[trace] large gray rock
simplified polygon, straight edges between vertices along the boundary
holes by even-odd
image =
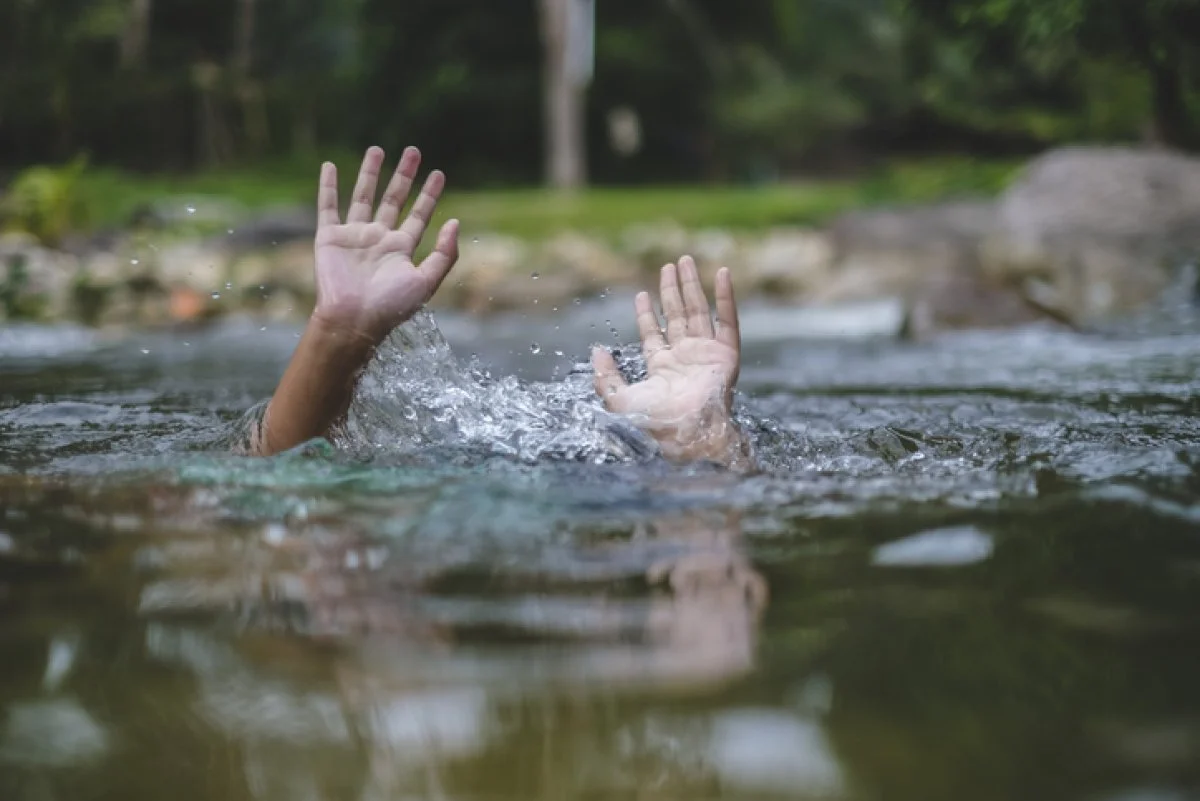
[[[1200,160],[1167,151],[1075,147],[1053,151],[1033,161],[1000,200],[994,229],[986,238],[981,254],[984,275],[1018,288],[1032,301],[1082,325],[1109,315],[1135,310],[1157,299],[1172,282],[1174,270],[1185,261],[1200,254]]]
[[[833,247],[833,267],[828,281],[809,296],[812,301],[826,305],[886,298],[898,298],[907,308],[905,334],[918,337],[941,329],[999,327],[1040,320],[1046,315],[997,277],[987,275],[980,269],[979,256],[981,246],[996,224],[998,206],[990,200],[962,200],[940,204],[900,209],[864,210],[843,215],[829,228]]]

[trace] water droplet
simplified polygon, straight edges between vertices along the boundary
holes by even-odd
[[[535,355],[541,353],[541,346],[537,342],[533,342],[530,347],[530,351]]]
[[[186,211],[188,215],[193,215],[196,211],[196,206],[191,205],[186,206]]]
[[[135,266],[139,264],[140,262],[141,261],[137,258],[134,258],[130,259],[130,264]]]
[[[234,234],[234,230],[233,228],[229,228],[228,230],[227,228],[227,234],[230,235]]]
[[[211,293],[211,297],[215,300],[220,299],[221,296],[219,292],[215,291]]]
[[[479,241],[479,237],[476,236],[472,238],[472,243],[477,244]]]
[[[151,350],[143,348],[142,350],[141,348],[141,352],[143,355],[147,355],[151,352],[149,351]]]
[[[554,352],[555,356],[561,357],[564,356],[564,352],[561,350],[555,350]]]
[[[232,282],[226,282],[225,287],[226,290],[230,290],[234,287],[233,286]]]
[[[537,305],[539,301],[537,298],[533,299],[533,305]]]
[[[267,329],[267,327],[265,325],[259,328],[260,331],[266,331]]]
[[[559,310],[558,306],[553,306],[552,309],[552,311],[556,312]]]
[[[188,341],[184,341],[183,344],[186,347],[190,347],[191,343]]]
[[[538,280],[540,276],[540,273],[535,271],[535,272],[531,273],[531,279],[534,280]]]
[[[573,299],[574,306],[575,305],[581,305],[581,298],[577,297]]]

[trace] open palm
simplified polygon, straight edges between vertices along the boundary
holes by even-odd
[[[318,197],[318,224],[315,245],[317,302],[314,316],[379,343],[392,329],[412,316],[435,292],[457,259],[457,221],[449,220],[439,232],[434,251],[417,266],[413,257],[435,210],[445,182],[441,171],[431,173],[402,225],[395,228],[420,164],[420,153],[414,148],[406,148],[374,214],[374,198],[384,152],[373,146],[364,157],[344,223],[339,216],[336,167],[328,162],[322,167]]]
[[[610,411],[631,416],[666,447],[686,448],[689,442],[705,435],[705,430],[730,419],[733,391],[739,373],[740,341],[736,307],[729,270],[723,268],[717,272],[716,285],[717,322],[715,327],[694,260],[685,256],[678,265],[668,264],[661,269],[660,297],[667,328],[663,334],[649,294],[642,292],[635,299],[637,321],[647,365],[647,378],[631,385],[621,375],[609,351],[597,347],[593,354],[597,390]]]

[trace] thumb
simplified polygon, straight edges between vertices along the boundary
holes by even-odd
[[[597,346],[592,349],[592,364],[594,369],[595,389],[598,395],[609,405],[611,396],[622,388],[626,387],[627,383],[620,373],[616,363],[609,351],[604,348]]]

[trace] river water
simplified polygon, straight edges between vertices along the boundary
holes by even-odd
[[[233,320],[212,329],[108,338],[75,328],[0,327],[0,799],[7,801],[453,799],[1081,799],[1143,801],[1200,797],[1200,325],[1175,311],[1084,334],[1044,329],[948,335],[915,345],[868,337],[805,339],[777,311],[749,309],[741,411],[765,469],[747,476],[660,464],[637,434],[597,410],[575,361],[591,342],[627,338],[625,298],[553,314],[482,321],[439,316],[455,357],[425,317],[398,334],[371,370],[338,448],[317,442],[267,461],[229,455],[220,442],[248,406],[269,395],[295,340],[295,327]]]

